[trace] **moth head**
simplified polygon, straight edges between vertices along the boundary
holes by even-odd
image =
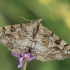
[[[43,18],[42,19],[38,19],[33,22],[33,23],[38,24],[40,24],[42,22]]]

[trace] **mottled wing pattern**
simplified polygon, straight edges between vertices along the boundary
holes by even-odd
[[[55,34],[51,31],[45,27],[41,25],[40,24],[39,30],[36,36],[37,43],[36,44],[35,49],[37,58],[36,59],[43,61],[56,60],[61,60],[65,59],[70,58],[70,47],[65,41],[61,39]]]
[[[35,28],[34,24],[29,23],[27,24],[22,24],[10,25],[2,27],[0,27],[0,43],[6,46],[7,46],[7,48],[13,52],[18,53],[22,53],[22,52],[27,50],[29,46],[31,47],[32,40],[31,42],[32,38],[32,34],[34,26]]]
[[[9,26],[0,27],[0,43],[6,46],[7,46],[8,49],[12,51],[10,52],[13,52],[21,54],[26,51],[27,53],[30,47],[30,51],[29,52],[36,56],[36,59],[39,60],[43,61],[56,60],[62,60],[68,58],[70,58],[70,47],[66,42],[61,39],[51,31],[45,27],[44,26],[43,27],[41,23],[42,19],[38,19],[40,20],[37,20],[31,23],[25,24],[7,25]]]

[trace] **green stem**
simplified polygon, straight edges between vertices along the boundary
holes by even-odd
[[[24,60],[21,70],[26,70],[27,62],[27,60]]]

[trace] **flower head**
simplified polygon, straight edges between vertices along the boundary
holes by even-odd
[[[18,69],[19,68],[22,66],[24,58],[25,59],[29,61],[30,61],[36,58],[32,53],[28,52],[25,52],[21,54],[12,53],[13,56],[17,57],[19,61],[18,65]]]

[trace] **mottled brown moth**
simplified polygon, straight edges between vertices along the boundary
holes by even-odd
[[[42,25],[41,22],[42,24],[42,19],[38,19],[38,20],[31,21],[31,23],[23,24],[10,25],[2,27],[0,27],[0,43],[6,46],[7,46],[7,47],[12,53],[12,54],[18,58],[19,58],[19,62],[20,62],[18,66],[19,69],[22,65],[22,60],[25,60],[23,59],[30,60],[37,58],[35,59],[43,61],[57,60],[61,60],[65,59],[70,58],[70,45],[68,45],[65,41],[61,39],[55,34],[47,28]],[[22,56],[22,59],[21,58]]]

